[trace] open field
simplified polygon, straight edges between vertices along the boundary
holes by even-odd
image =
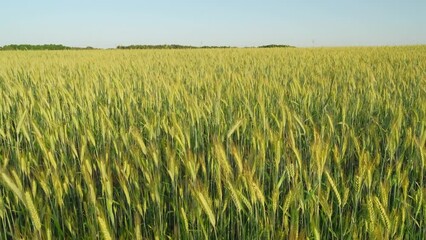
[[[298,49],[214,49],[168,50],[0,51],[0,239],[20,238],[63,239],[297,239],[373,239],[423,239],[426,235],[426,46],[407,47]]]

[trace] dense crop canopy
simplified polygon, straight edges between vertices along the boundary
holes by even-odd
[[[278,239],[314,238],[333,239],[363,239],[382,238],[421,239],[426,236],[426,188],[425,184],[426,138],[426,46],[415,47],[316,49],[199,49],[175,50],[129,50],[0,52],[0,239],[22,238],[61,239],[103,238],[108,239]]]

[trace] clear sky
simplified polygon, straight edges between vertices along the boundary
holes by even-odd
[[[267,0],[203,0],[168,0],[146,1],[122,0],[2,0],[0,4],[0,45],[29,43],[34,44],[56,43],[72,46],[114,47],[118,45],[143,44],[221,45],[244,46],[252,46],[270,44],[288,44],[298,46],[338,46],[426,44],[426,0],[283,0],[279,1]]]

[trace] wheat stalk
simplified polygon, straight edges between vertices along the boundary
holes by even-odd
[[[41,229],[41,224],[39,216],[35,206],[32,199],[31,194],[29,191],[25,192],[25,202],[31,218],[33,223],[34,228],[38,231]]]

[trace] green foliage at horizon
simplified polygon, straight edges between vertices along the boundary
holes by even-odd
[[[172,44],[170,45],[137,45],[121,46],[117,46],[117,49],[189,49],[208,48],[206,49],[213,48],[232,48],[229,46],[204,46],[198,47],[194,46],[180,45]]]
[[[423,239],[426,235],[426,46],[405,47],[301,49],[296,48],[248,49],[200,49],[173,51],[158,50],[146,51],[118,50],[88,51],[0,51],[0,239]]]
[[[41,45],[23,44],[13,44],[9,45],[6,45],[2,47],[0,47],[0,50],[47,50],[76,50],[95,49],[92,47],[81,48],[65,46],[60,44],[45,44]]]
[[[9,44],[11,45],[0,46],[0,50],[90,50],[95,48],[89,46],[85,48],[73,47],[66,46],[59,44],[45,44],[41,45],[23,44]],[[116,49],[218,49],[235,48],[237,47],[225,46],[199,46],[201,47],[196,46],[182,45],[173,44],[169,45],[165,44],[163,45],[135,45],[121,46],[117,46]],[[257,47],[259,48],[294,48],[293,46],[287,45],[266,45],[262,46]]]
[[[68,50],[73,48],[65,46],[64,45],[56,44],[35,45],[27,44],[26,44],[13,44],[9,45],[6,45],[1,48],[1,50]]]
[[[294,46],[288,45],[284,45],[273,44],[269,45],[264,45],[257,47],[260,48],[295,48]]]

